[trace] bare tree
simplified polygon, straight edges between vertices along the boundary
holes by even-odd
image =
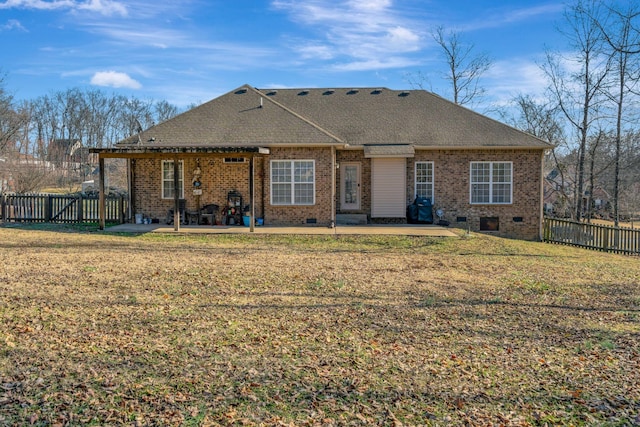
[[[27,119],[23,112],[15,108],[13,96],[6,91],[4,85],[4,76],[0,74],[0,153],[4,152],[10,144],[13,144],[17,133],[19,132]]]
[[[585,203],[584,209],[587,222],[590,222],[593,217],[593,207],[594,193],[596,189],[596,179],[600,181],[611,165],[611,163],[603,150],[606,150],[607,142],[612,138],[603,130],[601,130],[592,137],[590,137],[587,145],[588,161],[587,190],[584,197]]]
[[[153,102],[117,95],[109,95],[97,90],[86,91],[76,88],[51,93],[24,103],[18,107],[5,92],[0,77],[0,113],[4,106],[8,112],[0,114],[0,147],[4,147],[9,140],[17,160],[10,163],[11,175],[14,182],[19,178],[21,188],[35,188],[46,179],[56,179],[58,185],[74,190],[82,181],[89,179],[97,166],[87,149],[108,147],[136,133],[142,128],[146,128],[175,116],[178,112],[178,108],[165,101]],[[8,173],[9,165],[6,159],[1,166]],[[19,122],[10,121],[16,117],[21,118]],[[55,173],[51,171],[55,163]]]
[[[518,116],[511,119],[506,118],[505,121],[510,122],[517,128],[557,146],[565,144],[565,134],[557,106],[537,102],[532,96],[520,94],[512,100],[517,109]]]
[[[600,16],[600,2],[596,0],[580,0],[565,10],[565,19],[568,29],[563,32],[572,50],[570,58],[548,52],[546,62],[541,66],[550,81],[549,94],[577,134],[577,159],[575,167],[574,218],[581,220],[583,213],[583,204],[586,154],[588,140],[596,122],[601,119],[602,94],[610,68],[609,58],[603,51],[603,36],[592,18]]]
[[[640,11],[636,5],[630,5],[626,10],[610,8],[608,16],[603,20],[599,20],[597,16],[593,17],[594,22],[601,31],[611,51],[613,68],[611,88],[605,93],[615,106],[615,126],[616,130],[615,143],[615,160],[613,199],[613,213],[615,225],[619,225],[620,170],[623,124],[630,102],[637,103],[637,93],[636,89],[639,79],[638,70],[640,66],[639,56],[640,34],[635,26],[640,16]]]
[[[554,199],[561,201],[560,210],[564,211],[566,205],[571,203],[571,199],[567,193],[568,184],[566,174],[567,170],[566,157],[558,154],[568,151],[563,123],[557,106],[537,102],[531,96],[520,94],[513,101],[516,108],[516,116],[508,117],[503,113],[503,120],[521,130],[548,142],[555,146],[547,155],[545,165],[552,165],[546,172],[554,176],[553,183],[558,185],[548,189],[555,194]]]
[[[491,67],[492,62],[488,55],[484,53],[475,53],[473,44],[464,43],[459,32],[447,31],[441,26],[438,26],[431,35],[442,50],[442,55],[444,58],[448,68],[445,78],[450,82],[452,91],[453,102],[460,105],[468,104],[474,102],[483,95],[485,91],[479,84],[479,78]]]
[[[155,117],[156,123],[160,123],[165,121],[177,115],[178,113],[178,108],[164,100],[156,102],[154,107],[155,113]]]

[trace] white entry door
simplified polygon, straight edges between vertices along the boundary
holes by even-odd
[[[343,163],[340,165],[341,169],[341,210],[360,210],[361,190],[361,180],[360,163]]]

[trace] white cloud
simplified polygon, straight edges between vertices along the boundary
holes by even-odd
[[[565,6],[562,2],[548,4],[523,8],[513,8],[511,5],[500,8],[492,9],[485,15],[479,16],[477,20],[463,26],[463,31],[468,31],[493,28],[499,28],[507,25],[511,25],[515,23],[528,21],[544,15],[555,16],[563,10]]]
[[[145,24],[139,25],[134,28],[127,24],[99,21],[97,22],[85,22],[81,24],[86,27],[89,31],[101,34],[108,39],[124,43],[129,47],[140,46],[149,46],[164,49],[174,47],[187,46],[191,43],[186,35],[178,31],[160,28]]]
[[[337,64],[332,66],[331,69],[335,71],[363,71],[410,67],[417,65],[416,61],[401,57],[390,57],[383,60],[378,59],[374,59],[350,62],[342,64]]]
[[[86,11],[98,13],[107,16],[118,15],[123,16],[127,16],[127,9],[125,5],[119,2],[110,0],[88,0],[84,1],[68,0],[55,0],[51,1],[37,0],[7,0],[0,4],[0,9],[26,9],[45,10],[49,11],[56,10],[67,10],[73,12]]]
[[[509,58],[511,59],[494,62],[490,69],[483,77],[483,84],[487,90],[487,94],[494,99],[494,104],[503,105],[509,104],[517,94],[528,94],[535,97],[543,95],[548,83],[546,76],[537,63],[529,59],[517,58]]]
[[[0,9],[25,9],[48,10],[67,9],[73,6],[74,2],[69,0],[56,0],[52,1],[34,0],[8,0],[0,4]]]
[[[139,82],[133,79],[125,73],[113,71],[104,71],[100,72],[96,72],[89,82],[94,85],[118,88],[140,89],[142,86]]]
[[[2,25],[0,25],[0,31],[3,31],[18,30],[26,32],[28,31],[19,21],[14,19],[9,19],[6,24]]]
[[[107,0],[89,0],[89,1],[77,3],[76,9],[82,11],[96,12],[106,16],[120,15],[121,16],[127,16],[128,14],[127,8],[121,3],[113,1]]]
[[[348,66],[340,65],[340,69],[372,69],[393,67],[393,64],[404,64],[413,61],[409,59],[397,60],[398,57],[420,50],[422,41],[419,28],[425,24],[418,25],[407,13],[403,14],[401,9],[395,7],[392,0],[349,0],[336,2],[332,0],[310,0],[303,2],[288,0],[273,0],[272,6],[289,14],[291,20],[316,33],[316,38],[304,41],[296,39],[290,48],[297,52],[304,59],[324,60],[344,58]],[[397,57],[394,61],[376,59],[391,56]]]
[[[387,8],[391,6],[391,0],[351,0],[347,3],[355,9],[362,10],[382,10]]]
[[[330,46],[317,44],[312,44],[306,45],[301,45],[296,49],[299,53],[302,58],[305,59],[327,60],[332,59],[335,55]]]
[[[418,50],[419,46],[420,38],[415,32],[403,27],[396,27],[388,30],[387,37],[390,46],[398,46],[406,51]]]
[[[556,14],[564,10],[565,6],[563,3],[560,2],[551,4],[534,6],[526,8],[512,10],[504,15],[504,21],[511,22],[519,22],[529,20],[540,15]]]

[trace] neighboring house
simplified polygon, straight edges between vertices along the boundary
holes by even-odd
[[[565,218],[571,217],[573,209],[570,199],[571,195],[573,192],[573,186],[568,182],[564,180],[558,169],[553,168],[546,176],[544,182],[544,213],[549,216]]]
[[[573,181],[565,180],[557,169],[552,169],[545,178],[544,185],[544,213],[549,216],[553,216],[565,218],[571,217],[574,213],[575,208],[575,204],[571,203],[571,199],[575,199],[575,186]],[[600,185],[596,185],[593,190],[593,195],[588,188],[585,188],[582,201],[583,216],[587,217],[591,216],[608,217],[611,213],[611,197],[607,190]]]
[[[48,161],[55,165],[57,168],[67,172],[71,170],[80,170],[83,161],[82,156],[82,144],[80,140],[72,139],[54,139],[49,143],[48,150]]]
[[[498,235],[533,240],[540,239],[542,217],[543,157],[551,145],[537,138],[422,90],[402,91],[370,88],[348,89],[257,89],[246,85],[144,131],[108,149],[93,149],[102,163],[109,158],[128,158],[132,212],[164,220],[167,211],[177,205],[180,198],[189,210],[208,204],[226,205],[229,192],[239,192],[245,205],[253,201],[253,213],[267,225],[311,225],[328,226],[335,222],[406,223],[406,208],[418,196],[430,198],[434,206],[451,225],[474,231],[491,231]],[[178,195],[173,191],[177,181]]]
[[[610,207],[611,196],[602,186],[594,186],[592,194],[589,190],[585,190],[585,193],[583,201],[583,205],[588,214],[588,208],[591,203],[591,215],[596,215],[600,217],[609,217],[611,205]]]

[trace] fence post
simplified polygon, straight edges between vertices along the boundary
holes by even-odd
[[[82,223],[83,221],[84,212],[83,205],[83,195],[81,194],[79,195],[78,204],[78,212],[77,214],[78,218],[78,222]]]
[[[124,198],[122,194],[120,194],[118,202],[119,222],[121,224],[125,223],[124,222]]]
[[[44,221],[47,222],[51,222],[52,202],[51,197],[50,195],[46,195],[46,197],[43,201],[44,207]]]
[[[1,193],[0,202],[0,220],[5,221],[5,210],[6,206],[5,195],[4,193]]]

